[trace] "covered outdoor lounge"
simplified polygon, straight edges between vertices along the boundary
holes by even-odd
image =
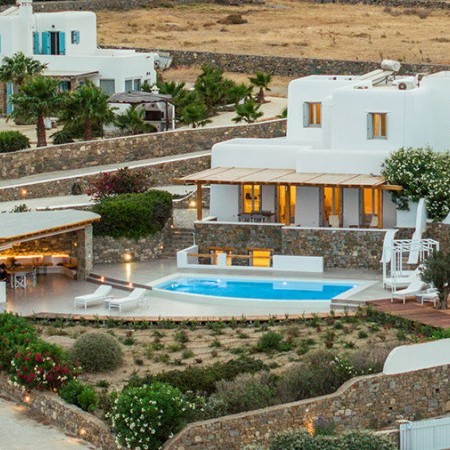
[[[211,215],[216,216],[218,221],[263,222],[282,223],[286,225],[313,226],[339,228],[343,227],[356,228],[381,228],[393,226],[395,219],[395,206],[387,195],[391,191],[402,190],[401,186],[389,185],[383,177],[370,174],[312,173],[301,173],[291,169],[275,169],[220,167],[216,167],[174,180],[179,183],[197,185],[197,219],[202,221],[202,188],[206,185],[211,185]]]
[[[84,211],[72,210],[63,210],[59,211],[48,211],[13,213],[1,213],[0,244],[0,262],[4,264],[14,281],[10,287],[27,287],[27,279],[38,273],[48,273],[55,272],[72,274],[78,279],[85,279],[91,270],[93,262],[92,233],[92,223],[101,219],[98,214]],[[15,279],[22,277],[19,281]],[[22,274],[17,277],[17,273]]]

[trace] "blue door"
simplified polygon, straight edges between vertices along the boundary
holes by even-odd
[[[6,95],[7,93],[6,102],[6,113],[9,114],[13,111],[11,100],[11,96],[13,92],[13,86],[11,82],[8,82],[6,86]]]

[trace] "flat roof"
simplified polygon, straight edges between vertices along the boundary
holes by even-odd
[[[100,215],[90,212],[67,209],[60,211],[40,211],[16,213],[4,213],[0,214],[0,245],[6,243],[13,241],[18,241],[34,237],[38,240],[41,235],[57,234],[72,230],[80,229],[100,219]]]
[[[387,184],[385,179],[381,176],[365,174],[316,173],[299,173],[292,169],[269,169],[225,167],[216,167],[199,172],[174,180],[175,182],[185,184],[195,183],[208,184],[251,184],[284,185],[326,187],[328,186],[357,188],[357,187],[380,188],[388,190],[402,190],[401,186],[391,185]]]

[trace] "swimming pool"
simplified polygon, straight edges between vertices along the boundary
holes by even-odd
[[[251,279],[243,279],[223,277],[197,277],[179,276],[154,286],[154,289],[176,293],[198,295],[210,297],[236,298],[250,300],[295,301],[328,301],[358,286],[357,284],[348,282],[324,281],[279,280],[263,279],[259,280]]]

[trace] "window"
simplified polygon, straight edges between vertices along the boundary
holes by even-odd
[[[278,216],[277,220],[283,223],[287,223],[287,218],[290,224],[295,220],[295,215],[296,193],[296,186],[285,187],[287,186],[278,186]],[[287,189],[289,189],[289,198],[290,202],[289,209],[290,209],[289,213],[289,217],[286,217],[287,201]]]
[[[104,93],[109,94],[113,94],[115,91],[115,80],[113,79],[101,79],[99,82],[100,88]]]
[[[65,55],[65,32],[51,32],[42,32],[42,46],[41,53],[48,55]],[[35,51],[38,46],[38,42],[35,41],[33,46]]]
[[[125,92],[131,92],[133,89],[133,80],[126,80],[125,83]]]
[[[80,43],[80,32],[75,30],[74,30],[72,31],[71,32],[71,43],[77,45]]]
[[[361,216],[361,224],[364,226],[373,226],[378,225],[379,210],[380,202],[380,192],[378,189],[362,188]]]
[[[163,118],[162,112],[158,110],[146,110],[145,113],[144,117],[146,121],[161,121]]]
[[[324,187],[323,190],[323,213],[324,215],[323,226],[329,226],[335,228],[342,226],[342,209],[343,204],[342,193],[342,189],[338,187]]]
[[[387,139],[387,113],[369,113],[367,117],[367,127],[368,139]]]
[[[242,213],[252,213],[261,211],[261,186],[257,185],[243,185],[241,194],[242,196]]]
[[[133,82],[133,89],[136,91],[140,91],[141,89],[141,79],[135,79]]]
[[[303,113],[304,127],[321,127],[321,116],[322,118],[321,109],[321,102],[305,102],[303,106]]]

